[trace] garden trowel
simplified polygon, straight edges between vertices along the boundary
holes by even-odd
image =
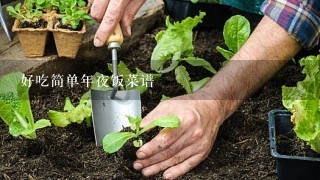
[[[127,116],[136,117],[141,115],[141,100],[139,90],[118,90],[119,81],[118,77],[118,63],[117,52],[123,42],[123,36],[119,23],[114,32],[110,36],[107,41],[108,49],[110,49],[112,53],[113,81],[113,91],[105,91],[91,90],[92,114],[94,130],[95,138],[97,146],[101,145],[104,138],[106,134],[119,131],[126,127],[130,126]]]

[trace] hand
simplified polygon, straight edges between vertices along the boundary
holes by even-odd
[[[161,103],[149,114],[143,119],[142,127],[148,124],[153,120],[161,116],[170,115],[177,115],[182,122],[180,127],[176,129],[164,129],[153,139],[138,150],[137,153],[138,160],[134,162],[134,167],[137,171],[142,169],[142,174],[147,177],[152,176],[162,171],[166,170],[162,176],[166,179],[175,179],[191,170],[206,158],[210,152],[220,126],[225,117],[224,118],[224,113],[220,113],[221,109],[217,101],[208,100],[199,100],[206,98],[204,94],[197,93],[197,94],[186,95],[168,100]]]
[[[140,7],[144,4],[145,0],[91,0],[90,3],[92,3],[91,11],[91,15],[97,22],[101,23],[95,35],[94,44],[96,47],[100,47],[104,45],[106,41],[109,36],[114,30],[119,21],[123,32],[125,36],[131,36],[131,28],[133,20]]]

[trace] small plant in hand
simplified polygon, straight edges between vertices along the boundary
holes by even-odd
[[[135,118],[131,117],[127,117],[131,125],[130,128],[133,132],[116,132],[108,134],[104,137],[103,142],[103,147],[105,152],[109,153],[113,153],[118,151],[128,140],[133,139],[133,145],[136,147],[141,147],[143,144],[142,140],[140,139],[139,138],[142,134],[151,129],[158,126],[158,127],[169,128],[177,128],[179,127],[181,123],[180,119],[176,116],[165,116],[157,119],[152,122],[148,125],[141,129],[140,127],[142,120],[143,119],[139,116]]]

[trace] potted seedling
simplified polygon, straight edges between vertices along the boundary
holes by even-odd
[[[296,87],[283,87],[282,91],[283,105],[290,111],[283,111],[279,110],[269,112],[269,130],[271,153],[273,156],[277,158],[277,174],[279,179],[318,179],[320,175],[319,167],[320,169],[320,119],[320,93],[319,89],[320,69],[320,55],[316,56],[310,56],[301,60],[300,65],[304,67],[303,72],[306,76],[304,80],[297,83]]]
[[[37,6],[35,1],[26,1],[23,7],[20,2],[14,7],[9,5],[6,9],[11,16],[15,18],[15,21],[12,30],[13,32],[17,32],[17,34],[26,57],[36,57],[43,56],[45,52],[45,48],[47,40],[48,34],[48,28],[50,24],[47,17],[43,15],[43,9],[39,6]]]
[[[75,58],[82,41],[83,34],[86,32],[86,28],[85,23],[93,24],[92,20],[88,14],[88,9],[85,2],[81,0],[68,0],[64,1],[60,1],[57,5],[59,14],[56,15],[53,21],[53,28],[49,30],[53,32],[55,42],[59,57],[64,57]]]

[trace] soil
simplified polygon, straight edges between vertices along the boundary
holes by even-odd
[[[42,28],[46,28],[48,23],[48,22],[41,19],[42,20],[40,20],[37,22],[28,22],[26,21],[20,24],[19,28],[33,28],[37,29]]]
[[[83,22],[81,21],[78,26],[74,29],[73,29],[71,25],[63,25],[62,20],[60,19],[56,20],[60,23],[59,24],[57,27],[62,29],[66,29],[74,31],[81,31],[81,30],[83,26]]]
[[[20,137],[14,138],[8,135],[8,128],[1,120],[0,125],[0,178],[9,179],[46,179],[50,178],[57,179],[143,179],[140,173],[133,170],[131,158],[125,158],[121,152],[126,151],[131,153],[135,150],[124,150],[118,153],[109,155],[104,152],[101,147],[96,147],[93,134],[93,129],[83,124],[73,124],[65,128],[50,127],[37,132],[38,138],[33,141],[27,140]],[[211,152],[207,159],[194,169],[180,178],[183,179],[276,179],[275,159],[270,155],[269,147],[267,114],[272,109],[284,109],[281,102],[281,85],[293,86],[298,81],[303,79],[300,66],[291,61],[280,73],[262,87],[235,112],[221,127],[218,136]],[[87,91],[86,87],[80,84],[73,87],[54,88],[44,93],[39,92],[30,96],[35,119],[47,118],[48,109],[62,110],[66,97],[71,97],[72,102],[77,102],[82,94]],[[132,45],[127,53],[122,55],[122,59],[133,72],[135,67],[150,73],[149,61],[153,49],[156,45],[155,38],[156,33],[163,29],[163,21],[160,21],[156,28]],[[219,69],[223,58],[214,48],[218,45],[223,46],[222,31],[213,29],[203,29],[196,32],[195,40],[196,56],[209,60],[215,68]],[[162,76],[160,80],[154,82],[154,87],[142,95],[143,114],[150,112],[159,102],[163,94],[171,97],[181,95],[185,93],[181,86],[176,83],[174,73],[172,72]],[[94,74],[95,70],[107,74],[111,74],[107,69],[107,64],[87,64],[88,68],[86,74]],[[200,68],[189,67],[190,76],[195,80],[210,76],[210,72],[204,71]],[[162,179],[161,173],[149,179]]]

